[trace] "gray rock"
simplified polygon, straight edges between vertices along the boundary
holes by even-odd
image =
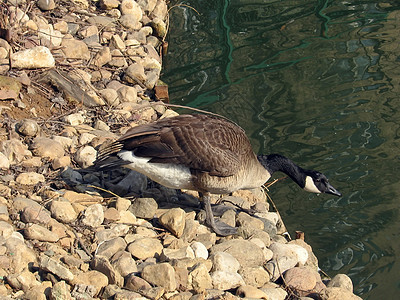
[[[135,261],[132,257],[132,256],[129,252],[121,250],[114,255],[111,260],[111,263],[115,269],[116,270],[124,277],[130,274],[137,273],[138,269]]]
[[[135,257],[142,260],[153,257],[161,255],[161,253],[163,249],[163,247],[161,243],[158,239],[148,238],[144,238],[137,240],[129,244],[127,250]]]
[[[56,282],[51,289],[50,294],[50,299],[56,300],[57,299],[63,299],[67,300],[72,299],[70,291],[70,287],[67,285],[65,281],[58,281],[60,282]]]
[[[224,212],[221,217],[220,220],[230,226],[235,227],[236,225],[236,212],[233,210],[228,210]]]
[[[123,190],[127,192],[132,192],[137,194],[141,194],[147,187],[147,177],[144,175],[138,172],[131,170],[130,170],[128,174],[120,181],[118,183],[116,186],[119,191],[122,189]]]
[[[297,258],[289,256],[280,256],[268,262],[264,267],[268,272],[270,275],[272,281],[274,281],[280,277],[285,271],[296,266],[298,262]]]
[[[50,208],[50,211],[53,217],[57,220],[63,223],[70,223],[76,220],[78,214],[75,210],[72,205],[69,201],[52,201]]]
[[[41,10],[46,11],[53,10],[55,8],[55,4],[54,0],[38,0],[36,4]]]
[[[184,210],[180,208],[174,208],[169,210],[163,214],[159,217],[159,221],[163,227],[167,229],[178,238],[182,236],[185,225],[185,215],[186,215]]]
[[[249,227],[256,230],[262,230],[264,229],[264,225],[263,221],[257,218],[251,216],[246,213],[242,212],[240,212],[237,217],[236,220],[239,226],[245,227]]]
[[[214,233],[201,233],[203,234],[198,234],[195,238],[196,241],[203,243],[206,247],[208,249],[209,249],[214,245],[216,244],[216,234]],[[185,228],[186,230],[186,227]]]
[[[103,223],[104,219],[104,215],[103,208],[101,204],[93,204],[86,208],[86,209],[83,215],[82,222],[84,225],[92,227],[97,227],[101,225]]]
[[[225,271],[234,273],[238,271],[240,267],[240,265],[237,259],[230,254],[225,252],[217,252],[213,254],[212,254],[210,258],[212,262],[212,271]]]
[[[43,255],[40,260],[40,268],[41,268],[56,275],[62,279],[67,281],[71,281],[74,279],[74,275],[69,269],[64,266],[58,261],[45,255]]]
[[[327,285],[327,287],[338,287],[346,290],[350,292],[353,292],[353,284],[351,280],[347,275],[343,274],[337,274],[331,279]]]
[[[105,257],[109,259],[115,254],[120,251],[122,251],[126,249],[127,244],[123,238],[121,237],[117,237],[101,243],[100,243],[96,251],[96,256],[101,256]]]
[[[242,277],[244,281],[247,285],[249,285],[260,288],[261,287],[265,285],[269,280],[269,274],[263,267],[259,267],[251,268],[244,267],[240,269],[239,273]]]
[[[17,132],[25,136],[35,136],[39,133],[40,129],[39,125],[33,120],[27,119],[25,119],[20,121],[16,124],[16,128]]]
[[[212,246],[210,253],[214,254],[217,252],[225,252],[230,254],[238,260],[241,266],[253,267],[260,266],[264,263],[264,255],[262,249],[254,245],[252,242],[244,240],[231,240]]]
[[[118,271],[116,271],[112,265],[106,257],[97,256],[92,260],[91,264],[91,268],[100,272],[107,276],[109,284],[115,284],[119,286],[123,286],[124,282],[124,279]]]
[[[327,288],[321,291],[319,295],[321,300],[343,299],[350,300],[360,300],[363,299],[355,295],[349,291],[348,290],[337,287],[327,287]]]
[[[78,184],[83,182],[83,180],[82,175],[78,172],[69,167],[68,167],[61,173],[61,177],[73,183],[74,183]]]
[[[175,270],[170,264],[166,263],[159,263],[161,264],[148,265],[143,268],[142,274],[142,278],[151,284],[156,286],[163,287],[167,291],[174,291],[176,288]]]
[[[132,203],[129,208],[130,211],[137,217],[145,219],[152,219],[154,216],[158,207],[158,205],[156,201],[152,198],[136,198]]]
[[[33,240],[37,240],[47,242],[56,242],[59,240],[59,236],[46,228],[40,225],[36,224],[31,224],[33,225],[29,225],[25,230],[24,228],[24,234],[26,238]]]

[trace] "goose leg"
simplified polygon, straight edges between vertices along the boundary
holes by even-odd
[[[204,206],[206,213],[206,221],[209,226],[213,229],[215,233],[221,236],[225,236],[232,235],[237,233],[237,229],[224,223],[221,221],[215,221],[213,213],[211,208],[210,197],[210,193],[206,193],[202,195],[202,201],[203,199]]]

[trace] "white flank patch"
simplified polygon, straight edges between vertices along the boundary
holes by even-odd
[[[310,176],[306,176],[306,180],[304,190],[305,190],[309,192],[317,193],[321,193],[317,187],[315,185],[313,180]]]
[[[136,171],[145,175],[154,181],[162,185],[170,188],[179,189],[193,189],[191,182],[192,175],[191,174],[190,169],[181,165],[172,164],[153,163],[149,163],[150,158],[144,158],[135,156],[131,151],[123,151],[118,152],[118,155],[122,160],[132,162],[129,164],[125,165],[125,167],[132,169]]]

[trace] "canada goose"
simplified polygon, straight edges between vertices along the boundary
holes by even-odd
[[[99,150],[98,158],[94,165],[101,169],[107,169],[118,166],[123,166],[139,172],[147,176],[154,181],[169,188],[197,190],[202,196],[206,212],[206,221],[217,234],[224,236],[236,233],[236,229],[222,222],[216,222],[211,209],[210,200],[210,193],[217,194],[227,194],[240,189],[250,189],[262,186],[276,170],[285,173],[304,190],[316,193],[325,193],[342,196],[329,182],[325,175],[316,171],[303,169],[295,164],[289,159],[279,154],[263,155],[257,155],[253,152],[250,142],[242,128],[227,120],[213,116],[197,115],[181,115],[160,120],[154,123],[138,126],[130,129],[116,141]],[[117,160],[108,163],[110,156],[116,156]]]

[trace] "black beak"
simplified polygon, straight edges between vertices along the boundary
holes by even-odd
[[[334,195],[340,197],[343,195],[338,191],[330,184],[328,182],[327,187],[327,191],[325,193]]]

